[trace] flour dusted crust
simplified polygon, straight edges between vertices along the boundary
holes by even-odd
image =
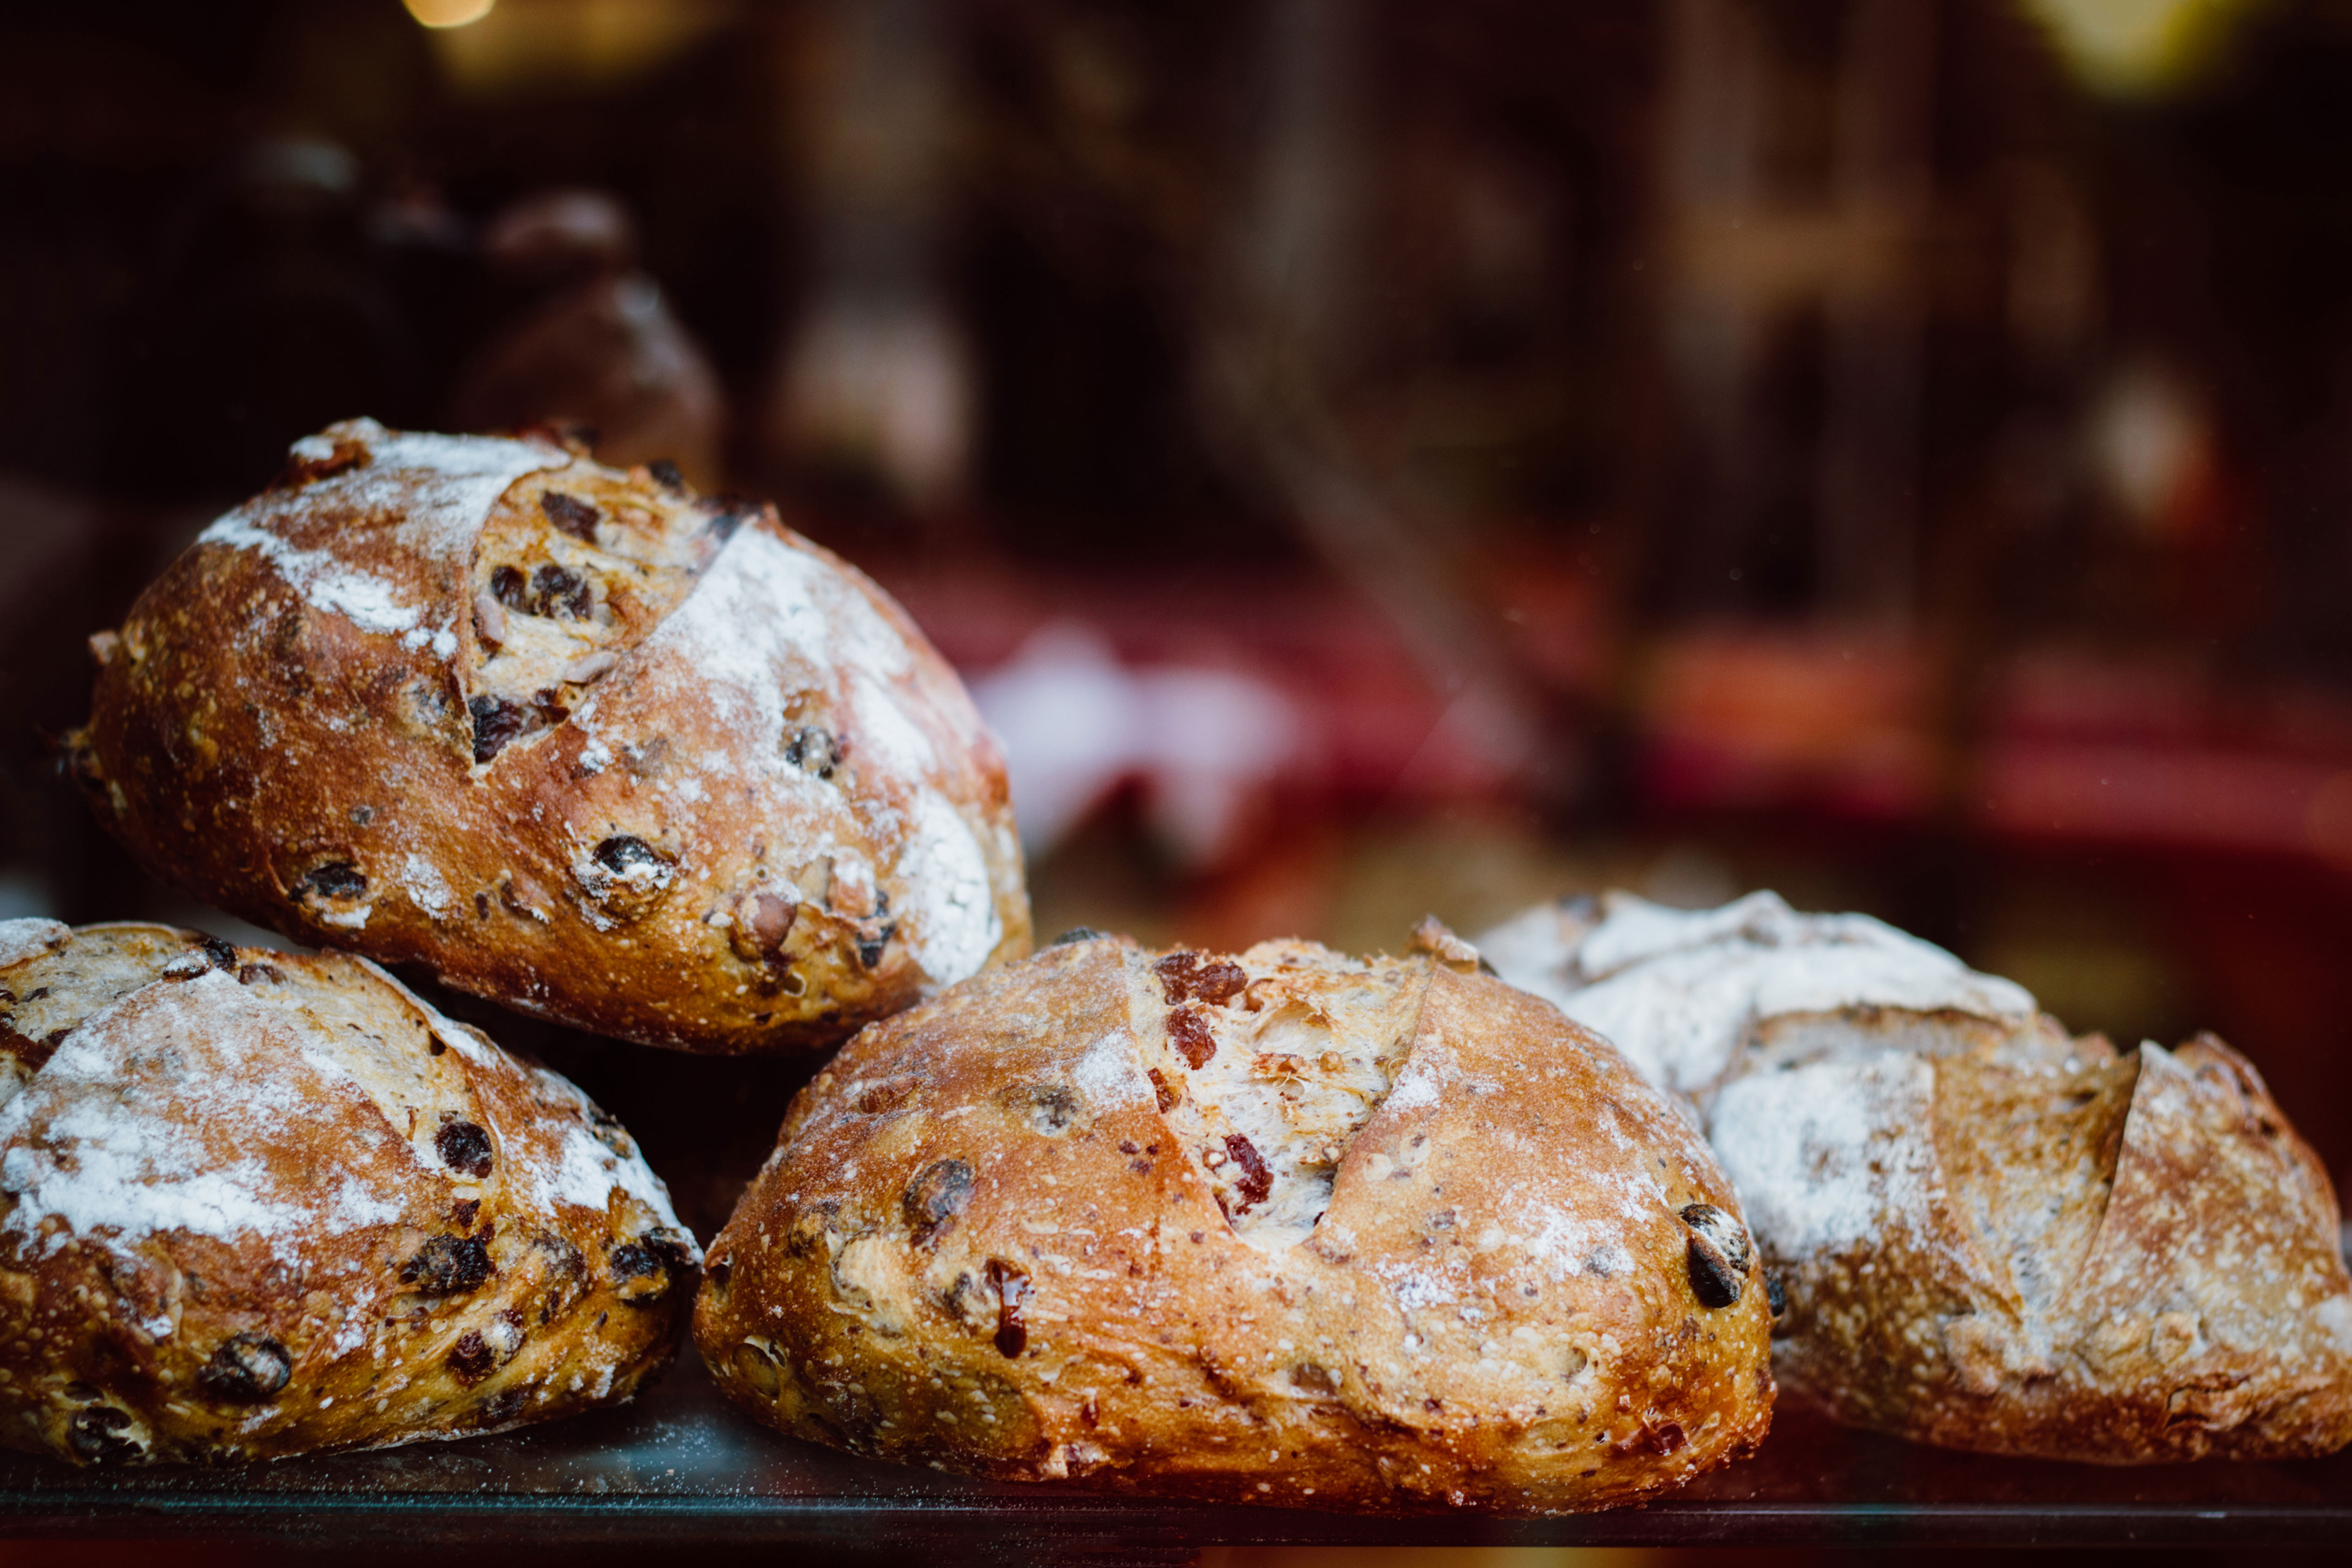
[[[1851,1026],[1871,1043],[1934,1051],[1994,1047],[2039,1059],[2063,1059],[2071,1047],[2062,1030],[2038,1013],[2032,996],[2011,981],[1969,971],[1948,953],[1864,915],[1799,915],[1775,894],[1761,891],[1715,909],[1684,912],[1622,893],[1534,906],[1479,938],[1479,947],[1506,981],[1541,997],[1617,1046],[1647,1080],[1703,1108],[1730,1077],[1794,1051],[1818,1050],[1822,1030]],[[1801,1019],[1810,1032],[1802,1041],[1783,1041]]]
[[[877,1456],[1004,1479],[1066,1480],[1112,1490],[1322,1508],[1545,1512],[1607,1507],[1654,1495],[1753,1448],[1770,1420],[1767,1293],[1729,1188],[1700,1139],[1608,1046],[1542,1004],[1482,975],[1459,940],[1428,929],[1411,956],[1359,962],[1306,943],[1266,943],[1238,956],[1146,952],[1121,939],[1085,937],[978,977],[857,1035],[793,1104],[776,1151],[713,1246],[694,1333],[729,1396],[785,1432]]]
[[[683,1050],[742,1051],[824,1043],[1028,946],[1028,915],[1003,763],[954,674],[887,596],[850,567],[781,526],[772,510],[701,498],[645,469],[615,471],[554,440],[406,434],[358,420],[299,442],[280,484],[218,521],[142,596],[121,630],[92,639],[100,665],[91,720],[65,747],[100,818],[152,870],[212,903],[301,940],[427,967],[455,988],[598,1032]]]
[[[623,1130],[558,1075],[527,1066],[430,1009],[363,960],[247,948],[164,926],[0,921],[0,1441],[82,1464],[226,1463],[331,1449],[372,1448],[500,1429],[622,1401],[670,1354],[698,1275],[699,1251]]]
[[[2168,1051],[2152,1043],[2119,1054],[2101,1038],[2071,1039],[2019,987],[1967,970],[1948,955],[1863,917],[1800,915],[1768,894],[1713,911],[1679,913],[1614,894],[1602,903],[1530,910],[1488,939],[1497,967],[1612,1038],[1656,1079],[1691,1096],[1788,1299],[1774,1360],[1782,1380],[1847,1421],[1959,1448],[2113,1463],[2321,1455],[2352,1442],[2352,1285],[2339,1251],[2337,1205],[2325,1172],[2243,1058],[2210,1036]]]

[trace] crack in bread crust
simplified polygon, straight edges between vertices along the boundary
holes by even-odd
[[[1231,972],[1207,989],[1184,981],[1202,967],[1199,956],[1182,950],[1151,961],[1138,954],[1129,967],[1139,1062],[1181,1088],[1168,1119],[1238,1237],[1261,1249],[1279,1250],[1303,1242],[1328,1208],[1339,1167],[1350,1144],[1385,1100],[1408,1054],[1430,968],[1417,960],[1369,965],[1312,944],[1274,941],[1208,964]],[[1210,1047],[1196,1061],[1176,1041],[1195,1034]]]
[[[2327,1176],[2243,1058],[2208,1036],[2169,1052],[2152,1043],[2120,1054],[2102,1037],[2073,1039],[2022,990],[1864,916],[1800,915],[1767,893],[1712,911],[1669,911],[1627,896],[1527,912],[1496,935],[1505,970],[1577,1017],[1622,1030],[1629,1057],[1694,1101],[1787,1294],[1775,1364],[1783,1378],[1844,1421],[1960,1448],[2106,1463],[2316,1456],[2352,1443],[2352,1292]]]
[[[954,674],[889,598],[855,570],[784,528],[772,508],[703,499],[547,440],[418,435],[357,420],[297,444],[287,479],[216,522],[140,598],[120,632],[93,642],[101,662],[89,724],[65,741],[67,762],[102,821],[151,871],[202,899],[299,941],[425,967],[447,984],[527,1012],[649,1044],[723,1053],[824,1045],[1029,946],[1028,910],[1003,763]]]
[[[1304,943],[1266,944],[1239,956],[1146,952],[1119,938],[1061,943],[859,1033],[793,1102],[775,1152],[716,1241],[694,1331],[707,1364],[733,1400],[785,1432],[868,1454],[1003,1479],[1072,1480],[1115,1490],[1311,1507],[1549,1512],[1633,1502],[1750,1450],[1769,1425],[1769,1305],[1729,1186],[1695,1132],[1608,1047],[1539,1002],[1483,976],[1459,941],[1360,962]],[[1164,1020],[1191,1008],[1215,1050],[1196,1061]],[[1691,1214],[1708,1217],[1714,1273],[1696,1270]]]
[[[0,923],[0,1050],[20,1071],[0,1115],[0,1443],[85,1464],[215,1463],[398,1444],[518,1426],[625,1400],[669,1354],[698,1276],[699,1250],[621,1129],[559,1076],[516,1061],[358,959],[247,948],[162,925]]]

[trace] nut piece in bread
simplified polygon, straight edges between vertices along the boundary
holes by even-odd
[[[2021,990],[1865,917],[1799,915],[1770,894],[1687,915],[1614,894],[1601,904],[1530,910],[1490,938],[1497,967],[1613,1039],[1656,1080],[1692,1095],[1788,1299],[1775,1364],[1783,1381],[1846,1421],[1954,1448],[2109,1463],[2324,1455],[2352,1441],[2352,1284],[2339,1251],[2337,1207],[2326,1173],[2242,1056],[2208,1036],[2169,1052],[2152,1043],[2119,1055],[2099,1037],[2071,1040]]]
[[[224,1463],[334,1449],[376,1448],[500,1429],[623,1401],[670,1355],[699,1273],[699,1251],[623,1130],[556,1074],[527,1066],[432,1009],[365,961],[245,948],[170,926],[0,922],[0,1443],[85,1464]]]
[[[1770,1421],[1768,1291],[1729,1186],[1696,1134],[1606,1045],[1547,1006],[1477,972],[1475,952],[1429,926],[1413,953],[1360,962],[1307,943],[1268,942],[1238,956],[1143,951],[1124,939],[1085,937],[978,977],[856,1036],[794,1102],[775,1152],[714,1244],[694,1330],[704,1358],[730,1398],[783,1431],[871,1455],[1003,1479],[1066,1480],[1105,1490],[1329,1509],[1566,1511],[1652,1497],[1753,1448]]]
[[[644,469],[609,469],[552,439],[425,436],[356,420],[299,442],[280,484],[215,522],[142,597],[119,632],[101,634],[92,720],[66,740],[66,756],[104,823],[155,873],[211,903],[305,942],[426,967],[453,987],[593,1031],[681,1049],[730,1052],[828,1042],[1028,946],[1028,915],[1003,762],[955,675],[890,600],[855,570],[782,526],[772,508],[703,498]]]

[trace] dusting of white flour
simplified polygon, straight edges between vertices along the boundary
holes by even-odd
[[[23,1092],[0,1108],[0,1187],[17,1200],[0,1226],[29,1243],[38,1240],[45,1220],[60,1222],[47,1246],[107,1231],[124,1239],[174,1229],[229,1241],[250,1235],[289,1246],[326,1233],[397,1220],[403,1210],[348,1176],[306,1172],[300,1180],[283,1180],[268,1161],[275,1131],[302,1121],[314,1099],[358,1091],[304,1048],[294,1028],[216,970],[188,981],[145,987],[94,1015],[67,1038]]]
[[[0,968],[40,955],[63,945],[70,936],[70,928],[58,922],[44,918],[17,918],[0,922]]]
[[[291,491],[272,491],[247,502],[206,528],[198,541],[258,552],[316,610],[332,613],[373,634],[396,636],[412,651],[429,646],[445,658],[455,652],[454,610],[412,605],[351,556],[356,543],[383,538],[427,560],[464,565],[495,502],[516,479],[570,461],[563,452],[540,444],[504,439],[390,432],[372,420],[358,420],[296,442],[290,452],[299,460],[320,462],[331,458],[337,441],[356,442],[369,453],[369,461]]]
[[[776,789],[838,790],[785,758],[791,695],[814,689],[835,691],[835,707],[856,723],[854,765],[870,784],[893,779],[908,797],[896,874],[912,903],[891,911],[910,950],[929,981],[943,986],[976,973],[1003,937],[983,849],[952,803],[925,779],[937,756],[917,713],[929,700],[908,681],[915,661],[905,641],[857,584],[828,561],[758,528],[736,533],[685,601],[640,646],[645,664],[691,671],[695,685],[744,742],[742,752]],[[575,717],[594,736],[599,703],[593,695]]]
[[[638,1154],[620,1155],[576,1123],[564,1128],[560,1160],[554,1168],[533,1173],[534,1201],[547,1208],[559,1202],[604,1213],[608,1209],[611,1195],[617,1189],[635,1197],[653,1212],[662,1226],[682,1231],[665,1186]],[[541,1068],[534,1072],[545,1093],[575,1107],[584,1118],[591,1106],[576,1087],[558,1075]]]
[[[1926,1236],[1938,1181],[1932,1140],[1919,1134],[1930,1123],[1935,1069],[1930,1060],[1892,1051],[1873,1057],[1832,1059],[1736,1079],[1717,1098],[1710,1131],[1719,1158],[1740,1197],[1751,1228],[1787,1258],[1834,1254],[1888,1235]]]
[[[1799,915],[1770,892],[1759,892],[1717,909],[1690,912],[1666,908],[1620,892],[1605,896],[1601,923],[1583,932],[1549,905],[1527,912],[1477,943],[1507,981],[1550,1000],[1567,1015],[1612,1040],[1646,1079],[1670,1091],[1704,1099],[1720,1083],[1760,1021],[1778,1017],[1868,1007],[1963,1013],[2023,1029],[2036,1015],[2033,997],[2012,982],[1971,971],[1946,951],[1862,915]]]
[[[1113,1030],[1097,1040],[1080,1059],[1072,1075],[1076,1086],[1097,1113],[1153,1103],[1154,1096],[1135,1059],[1132,1039],[1124,1030]]]
[[[919,964],[932,981],[943,986],[976,974],[1003,938],[1003,929],[982,849],[960,813],[939,793],[926,789],[919,798],[911,834],[897,865],[898,875],[918,898],[912,945]]]

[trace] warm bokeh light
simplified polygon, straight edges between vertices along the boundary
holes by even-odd
[[[2248,7],[2248,0],[2027,0],[2027,9],[2042,22],[2074,74],[2095,91],[2128,98],[2158,93],[2189,81],[2216,51],[2225,25]]]
[[[436,29],[461,27],[480,21],[493,10],[497,0],[403,0],[407,11],[420,25]]]
[[[682,54],[740,11],[735,0],[506,0],[480,26],[438,25],[430,37],[448,83],[465,97],[493,99],[518,90],[592,90],[644,76]],[[461,3],[480,4],[482,9],[461,19],[471,22],[492,9],[482,0],[410,0],[412,12],[424,7],[454,12]]]

